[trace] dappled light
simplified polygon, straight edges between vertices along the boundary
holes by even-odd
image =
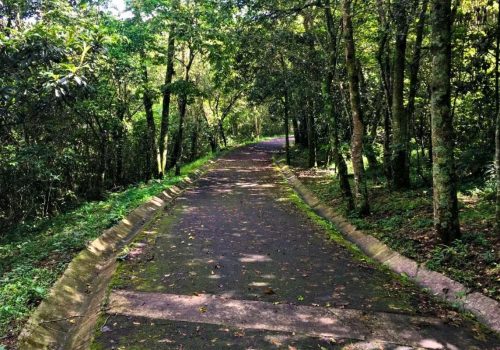
[[[166,320],[180,327],[185,324],[199,325],[200,333],[214,325],[221,327],[236,327],[243,334],[250,332],[265,332],[256,338],[266,342],[270,339],[277,344],[341,341],[349,342],[356,349],[369,349],[382,344],[402,344],[433,349],[460,347],[464,343],[474,343],[468,332],[461,333],[434,316],[432,301],[412,287],[403,284],[388,273],[357,258],[347,249],[325,238],[324,230],[294,205],[295,201],[286,187],[279,185],[279,175],[269,165],[256,172],[236,171],[255,167],[255,153],[239,151],[228,155],[234,162],[230,172],[225,167],[212,169],[194,188],[187,189],[171,211],[157,221],[151,230],[158,232],[154,245],[142,252],[142,258],[127,261],[115,280],[115,288],[111,294],[108,326],[111,330],[98,341],[103,344],[109,339],[128,339],[119,328],[114,329],[112,320],[124,315],[131,320]],[[281,146],[281,140],[260,143],[261,149],[274,150]],[[223,332],[219,341],[232,344],[231,332]],[[260,153],[260,163],[269,162],[269,153]],[[215,338],[221,328],[208,331]],[[242,342],[246,335],[239,338]]]

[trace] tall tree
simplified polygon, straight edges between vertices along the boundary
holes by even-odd
[[[190,73],[195,59],[196,53],[190,45],[188,45],[187,53],[184,54],[183,62],[184,66],[184,76],[182,81],[180,81],[178,102],[179,114],[179,122],[176,139],[174,144],[174,148],[171,167],[175,167],[175,172],[176,176],[180,175],[180,166],[183,150],[183,139],[185,118],[187,110],[188,100],[192,88],[190,80]]]
[[[408,23],[407,12],[410,5],[408,0],[396,0],[393,5],[393,14],[395,25],[395,42],[393,64],[392,95],[392,111],[393,153],[392,158],[393,184],[396,189],[408,188],[410,184],[409,161],[408,149],[409,133],[408,115],[404,109],[404,85],[406,58],[406,53],[408,30]]]
[[[432,36],[431,42],[432,58],[431,97],[431,124],[432,130],[433,186],[434,227],[442,241],[447,244],[460,236],[460,230],[458,216],[458,209],[454,152],[454,138],[450,99],[451,91],[450,81],[451,69],[451,45],[452,23],[451,0],[432,0],[431,18]]]
[[[337,31],[332,11],[330,0],[325,0],[324,9],[325,19],[328,35],[328,48],[329,64],[326,79],[326,92],[328,97],[327,106],[329,114],[331,126],[331,138],[333,158],[338,174],[340,190],[347,201],[347,210],[351,212],[354,208],[354,203],[352,195],[351,187],[349,182],[347,166],[340,149],[339,130],[339,125],[338,120],[339,112],[336,108],[337,105],[333,82],[336,77],[337,65],[337,58],[338,52],[337,47]]]
[[[496,196],[496,228],[497,232],[500,232],[500,85],[499,87],[500,79],[500,10],[500,0],[498,0],[498,10],[497,17],[496,36],[495,59],[495,108],[496,118],[495,141],[495,165],[496,185],[497,189]]]
[[[354,174],[355,200],[356,208],[361,215],[367,215],[370,211],[368,197],[368,191],[364,174],[363,155],[363,147],[364,127],[361,106],[361,98],[359,88],[359,76],[357,70],[356,57],[352,19],[352,0],[342,0],[345,52],[345,58],[348,75],[351,111],[353,128],[352,132],[351,147],[351,154]]]
[[[159,177],[164,177],[167,164],[168,135],[170,119],[171,86],[174,73],[175,40],[176,25],[173,21],[170,26],[169,33],[167,53],[167,57],[165,78],[163,88],[163,94],[162,107],[161,122],[159,140]]]

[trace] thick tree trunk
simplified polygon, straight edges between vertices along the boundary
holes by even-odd
[[[403,189],[408,188],[410,184],[408,146],[409,140],[408,131],[408,116],[405,111],[404,106],[404,89],[405,63],[408,27],[407,22],[407,15],[405,6],[407,2],[403,0],[396,0],[393,11],[396,24],[395,45],[393,67],[392,92],[392,113],[393,153],[392,158],[393,184],[395,189]]]
[[[433,159],[433,192],[434,224],[436,231],[443,243],[448,244],[460,236],[460,230],[458,216],[458,210],[454,153],[454,140],[452,118],[450,102],[451,50],[451,0],[432,0],[432,10],[431,14],[432,32],[431,46],[432,50],[431,103],[431,116]]]
[[[159,141],[159,170],[158,168],[159,177],[164,177],[167,163],[168,136],[171,94],[171,90],[170,86],[174,73],[175,36],[175,24],[171,24],[167,52],[167,66],[163,90],[162,113],[160,134]]]
[[[324,9],[329,39],[329,68],[326,80],[326,87],[328,98],[327,106],[329,112],[331,124],[331,130],[332,154],[335,165],[337,169],[339,181],[339,186],[344,198],[347,203],[347,208],[348,212],[354,210],[354,202],[348,176],[348,169],[340,149],[340,145],[338,131],[338,117],[339,113],[336,109],[335,93],[333,87],[333,80],[336,76],[337,58],[337,33],[332,13],[330,0],[325,0],[325,5]]]
[[[361,106],[358,76],[356,63],[355,46],[354,41],[351,8],[351,0],[343,0],[343,18],[345,49],[346,63],[348,74],[351,110],[353,129],[351,143],[351,152],[355,184],[355,201],[356,207],[361,215],[368,215],[370,210],[369,206],[367,186],[364,174],[363,155],[363,145],[364,129]]]

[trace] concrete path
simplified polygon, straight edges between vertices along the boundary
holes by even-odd
[[[400,349],[419,348],[442,349],[496,349],[498,344],[496,338],[481,331],[475,324],[461,319],[414,287],[404,283],[389,273],[369,264],[342,246],[328,239],[328,233],[292,203],[290,191],[272,165],[271,156],[281,151],[282,140],[273,140],[240,149],[227,155],[162,217],[131,246],[114,279],[104,323],[96,335],[94,349]]]

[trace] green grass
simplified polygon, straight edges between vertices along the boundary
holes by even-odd
[[[157,180],[132,186],[122,192],[109,194],[108,198],[102,201],[85,203],[76,210],[45,220],[21,225],[7,234],[0,242],[0,341],[7,336],[16,335],[20,328],[31,312],[46,295],[53,284],[60,276],[74,256],[86,247],[87,243],[98,237],[104,230],[113,226],[134,209],[165,189],[179,182],[186,176],[208,162],[214,156],[210,155],[182,167],[182,176],[174,177],[169,176],[161,181]]]

